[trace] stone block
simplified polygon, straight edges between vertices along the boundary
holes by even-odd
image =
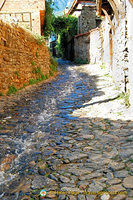
[[[23,13],[23,21],[26,22],[30,22],[30,13]]]

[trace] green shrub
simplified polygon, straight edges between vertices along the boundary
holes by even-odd
[[[78,58],[74,60],[74,63],[77,64],[89,64],[88,60],[86,59],[82,59]]]
[[[9,89],[7,93],[7,96],[10,96],[11,94],[15,94],[17,91],[16,87],[13,85],[8,87],[10,88]]]

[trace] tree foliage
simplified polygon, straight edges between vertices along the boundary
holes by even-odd
[[[44,23],[44,29],[43,27],[44,31],[44,35],[46,39],[47,39],[54,30],[53,25],[54,17],[52,5],[52,3],[53,5],[52,0],[46,0],[46,9]]]
[[[55,18],[53,23],[54,31],[54,32],[58,34],[66,32],[67,33],[72,36],[75,36],[73,35],[77,34],[77,18],[69,15],[70,16],[65,17],[67,16],[60,16]]]
[[[71,40],[74,36],[75,35],[77,34],[77,18],[72,16],[60,16],[55,18],[53,23],[54,31],[58,36],[57,45],[57,49],[59,53],[62,57],[65,57],[66,48],[68,40]]]

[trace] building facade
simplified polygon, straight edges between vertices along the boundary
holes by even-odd
[[[32,32],[40,35],[43,34],[43,29],[45,10],[45,0],[37,0],[39,1],[33,0],[22,0],[24,1],[18,0],[0,0],[0,18],[2,21],[11,23],[13,22],[21,26],[31,30]]]
[[[75,0],[72,5],[69,11],[68,10],[68,14],[74,16],[78,18],[78,32],[74,39],[74,56],[76,60],[77,58],[89,62],[90,58],[89,50],[90,46],[90,42],[89,33],[90,30],[96,27],[96,3],[92,0],[93,1],[89,1]]]
[[[133,106],[133,81],[132,77],[133,73],[133,59],[132,61],[133,53],[133,28],[132,24],[133,20],[133,1],[131,0],[117,1],[119,0],[97,0],[97,15],[103,18],[101,25],[99,29],[95,29],[90,35],[90,43],[91,49],[90,47],[91,61],[92,63],[97,62],[105,63],[105,65],[111,72],[114,80],[117,86],[121,91],[130,93],[130,102]],[[94,40],[96,44],[94,46]],[[96,54],[92,53],[96,51]]]

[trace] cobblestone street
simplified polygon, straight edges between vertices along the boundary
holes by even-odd
[[[16,100],[9,97],[9,103],[5,106],[0,108],[0,159],[1,163],[0,168],[0,181],[1,185],[0,190],[0,199],[5,200],[37,200],[41,199],[76,200],[133,200],[133,118],[131,110],[126,108],[122,99],[118,98],[120,91],[116,90],[115,86],[112,79],[107,72],[103,70],[97,65],[88,65],[76,66],[66,61],[59,60],[59,76],[50,83],[41,84],[32,91],[20,97],[16,95]],[[40,196],[41,189],[45,189],[48,194],[45,198]],[[2,99],[0,101],[2,106]]]

